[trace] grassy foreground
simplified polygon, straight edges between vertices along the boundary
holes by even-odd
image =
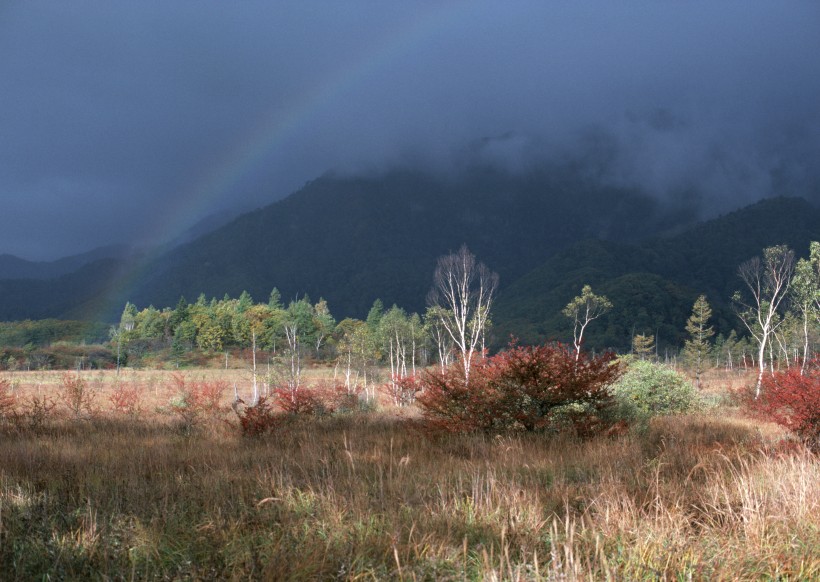
[[[721,408],[715,414],[655,419],[647,433],[582,442],[567,438],[524,435],[427,436],[393,411],[288,423],[271,435],[255,439],[242,438],[224,415],[183,434],[162,415],[146,414],[137,419],[117,419],[102,412],[90,419],[56,418],[34,431],[6,429],[0,436],[0,571],[2,580],[63,579],[92,580],[260,579],[555,580],[820,579],[820,459],[801,449],[773,453],[760,427]]]

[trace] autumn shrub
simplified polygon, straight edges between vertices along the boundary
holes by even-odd
[[[321,386],[312,387],[304,386],[294,389],[288,386],[281,386],[274,389],[277,404],[284,412],[290,415],[319,417],[331,414],[334,410],[332,395]]]
[[[5,422],[11,419],[15,412],[17,401],[16,397],[12,389],[12,382],[5,378],[0,378],[0,422]]]
[[[57,401],[47,396],[34,395],[26,399],[23,403],[14,413],[14,423],[18,429],[26,429],[33,432],[38,432],[46,426],[46,424],[56,416]]]
[[[318,396],[323,400],[326,411],[333,414],[369,413],[375,410],[374,403],[369,400],[361,399],[361,390],[355,389],[351,390],[343,384],[331,381],[315,383],[312,387],[313,393]]]
[[[418,376],[408,376],[401,378],[393,379],[381,386],[380,391],[391,399],[394,405],[399,406],[410,406],[415,400],[416,395],[421,389]]]
[[[699,401],[698,394],[694,387],[684,375],[665,365],[643,360],[634,360],[626,358],[624,373],[612,387],[612,391],[617,403],[616,412],[617,417],[645,428],[649,420],[655,416],[687,412],[697,408]]]
[[[759,398],[749,398],[746,403],[753,412],[784,427],[792,432],[813,450],[820,450],[820,368],[817,361],[802,373],[798,367],[764,377]]]
[[[239,426],[243,436],[252,437],[257,437],[273,431],[280,425],[281,421],[280,415],[276,414],[267,397],[262,396],[255,404],[250,406],[245,406],[243,401],[236,401],[233,408],[237,415],[239,420]]]
[[[484,361],[478,361],[473,366],[469,381],[465,380],[463,368],[458,363],[444,368],[425,372],[421,378],[422,391],[417,397],[416,402],[420,407],[429,426],[451,432],[489,431],[496,428],[503,429],[503,423],[499,413],[500,398],[495,392],[494,387],[489,384],[482,370],[486,365]]]
[[[522,429],[527,431],[546,430],[572,430],[582,436],[593,434],[607,427],[607,412],[614,402],[608,386],[618,378],[621,370],[613,355],[609,353],[594,357],[582,353],[576,360],[576,354],[561,343],[537,346],[522,346],[510,345],[508,349],[494,356],[480,360],[472,367],[468,382],[457,365],[441,371],[428,372],[422,379],[423,392],[416,398],[428,421],[434,425],[452,431],[499,430]]]
[[[138,417],[142,411],[142,394],[136,384],[123,382],[117,385],[108,397],[110,402],[115,413],[133,418]]]
[[[95,407],[96,391],[79,373],[66,372],[61,378],[61,385],[60,396],[74,418],[78,418],[92,416],[96,411]]]
[[[224,394],[228,387],[228,382],[221,380],[215,380],[210,382],[202,381],[190,381],[182,374],[176,373],[172,375],[172,380],[176,387],[176,393],[169,403],[171,412],[180,420],[183,431],[187,432],[194,428],[208,418],[213,418],[219,415],[224,409],[222,402]]]

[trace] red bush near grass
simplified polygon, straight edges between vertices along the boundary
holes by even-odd
[[[88,385],[85,379],[79,373],[65,372],[61,378],[61,389],[60,394],[65,404],[74,418],[79,418],[83,416],[93,416],[96,411],[95,401],[97,394],[95,389]]]
[[[516,346],[511,344],[506,351],[477,362],[471,370],[468,384],[456,365],[442,371],[428,372],[422,379],[423,392],[416,398],[427,420],[435,426],[449,431],[504,430],[518,428],[533,431],[549,427],[557,429],[571,427],[581,436],[587,436],[608,428],[604,418],[614,401],[608,387],[621,373],[612,353],[594,357],[583,354],[576,361],[574,352],[561,344],[534,346]]]
[[[11,382],[4,378],[0,378],[0,421],[3,421],[13,416],[16,408],[16,397],[12,390]]]
[[[783,372],[777,372],[764,378],[761,388],[761,395],[757,400],[749,399],[748,404],[753,412],[790,430],[814,450],[820,450],[820,362],[815,362],[801,375],[799,367]]]
[[[117,414],[135,418],[139,416],[142,410],[142,394],[138,386],[132,383],[121,383],[116,386],[108,398],[112,406],[112,410]]]
[[[234,403],[233,408],[239,418],[240,430],[244,436],[253,437],[258,437],[272,431],[280,425],[280,417],[274,411],[267,398],[263,396],[252,406],[239,406],[245,403],[241,400]]]
[[[295,390],[288,386],[281,386],[274,389],[277,403],[285,413],[300,416],[323,416],[334,413],[338,409],[344,409],[350,406],[357,398],[355,394],[349,394],[344,386],[330,383],[319,383],[313,386],[302,386]]]

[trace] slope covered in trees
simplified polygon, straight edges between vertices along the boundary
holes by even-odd
[[[92,320],[106,319],[105,314],[99,310],[107,303],[111,288],[116,286],[117,281],[126,274],[128,264],[126,260],[109,258],[95,261],[85,265],[73,272],[51,279],[18,279],[0,280],[0,321],[53,318]]]
[[[466,243],[507,284],[534,267],[556,251],[586,237],[628,240],[647,236],[682,220],[691,220],[691,214],[671,213],[646,196],[589,183],[580,173],[567,170],[552,170],[517,176],[484,169],[470,172],[459,178],[443,178],[417,172],[394,172],[371,178],[346,178],[327,176],[310,183],[289,198],[243,216],[228,225],[163,257],[150,270],[151,275],[130,299],[141,304],[171,305],[180,296],[239,294],[243,289],[259,297],[278,287],[286,299],[305,294],[326,297],[340,314],[362,316],[376,297],[416,310],[422,310],[437,257]]]
[[[736,274],[739,264],[757,254],[766,246],[785,244],[803,255],[808,252],[809,242],[820,234],[820,211],[803,199],[775,197],[704,223],[675,236],[651,239],[634,244],[594,240],[581,242],[556,254],[540,266],[502,290],[494,314],[496,343],[503,343],[511,332],[525,341],[534,342],[546,339],[572,337],[572,322],[561,314],[561,309],[587,284],[610,299],[615,307],[591,327],[586,338],[588,347],[628,349],[633,333],[658,335],[660,345],[682,345],[685,325],[693,303],[699,295],[705,294],[715,310],[714,321],[717,331],[727,334],[739,325],[729,306],[732,293],[742,285]]]
[[[66,257],[51,261],[31,261],[7,254],[0,254],[0,280],[19,279],[31,279],[44,280],[56,278],[76,271],[86,265],[100,260],[114,258],[123,258],[130,254],[131,250],[123,245],[112,245],[110,246],[102,247],[83,253]]]

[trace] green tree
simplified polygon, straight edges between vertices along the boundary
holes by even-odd
[[[712,311],[705,295],[700,295],[694,303],[691,315],[688,319],[685,328],[690,337],[685,341],[684,352],[684,357],[695,372],[695,387],[700,389],[700,378],[705,368],[711,347],[710,340],[714,335],[715,331],[708,323],[712,316]]]
[[[802,350],[803,354],[801,368],[801,373],[803,375],[809,355],[810,322],[816,321],[820,316],[820,243],[812,241],[810,245],[810,259],[801,259],[797,261],[790,289],[793,306],[796,310],[800,320],[802,334]]]
[[[633,337],[632,344],[633,353],[641,360],[651,360],[655,347],[655,343],[654,336],[641,334],[637,334]]]
[[[283,305],[281,299],[281,294],[278,289],[279,288],[274,287],[270,293],[268,305],[272,310],[283,309]]]
[[[595,295],[588,284],[582,287],[581,295],[573,298],[561,312],[566,316],[574,321],[573,333],[576,362],[579,357],[585,330],[589,323],[612,309],[612,304],[607,297]]]
[[[367,315],[366,322],[371,331],[375,332],[377,330],[380,321],[384,314],[384,304],[380,299],[376,299],[373,303],[372,306]]]
[[[319,302],[313,306],[313,310],[314,346],[318,357],[321,348],[328,338],[331,337],[336,325],[336,322],[328,307],[326,300],[320,298]]]
[[[172,333],[176,334],[176,328],[183,322],[189,320],[190,316],[190,311],[189,306],[184,296],[181,296],[175,308],[172,312],[169,321],[169,325],[171,329]]]

